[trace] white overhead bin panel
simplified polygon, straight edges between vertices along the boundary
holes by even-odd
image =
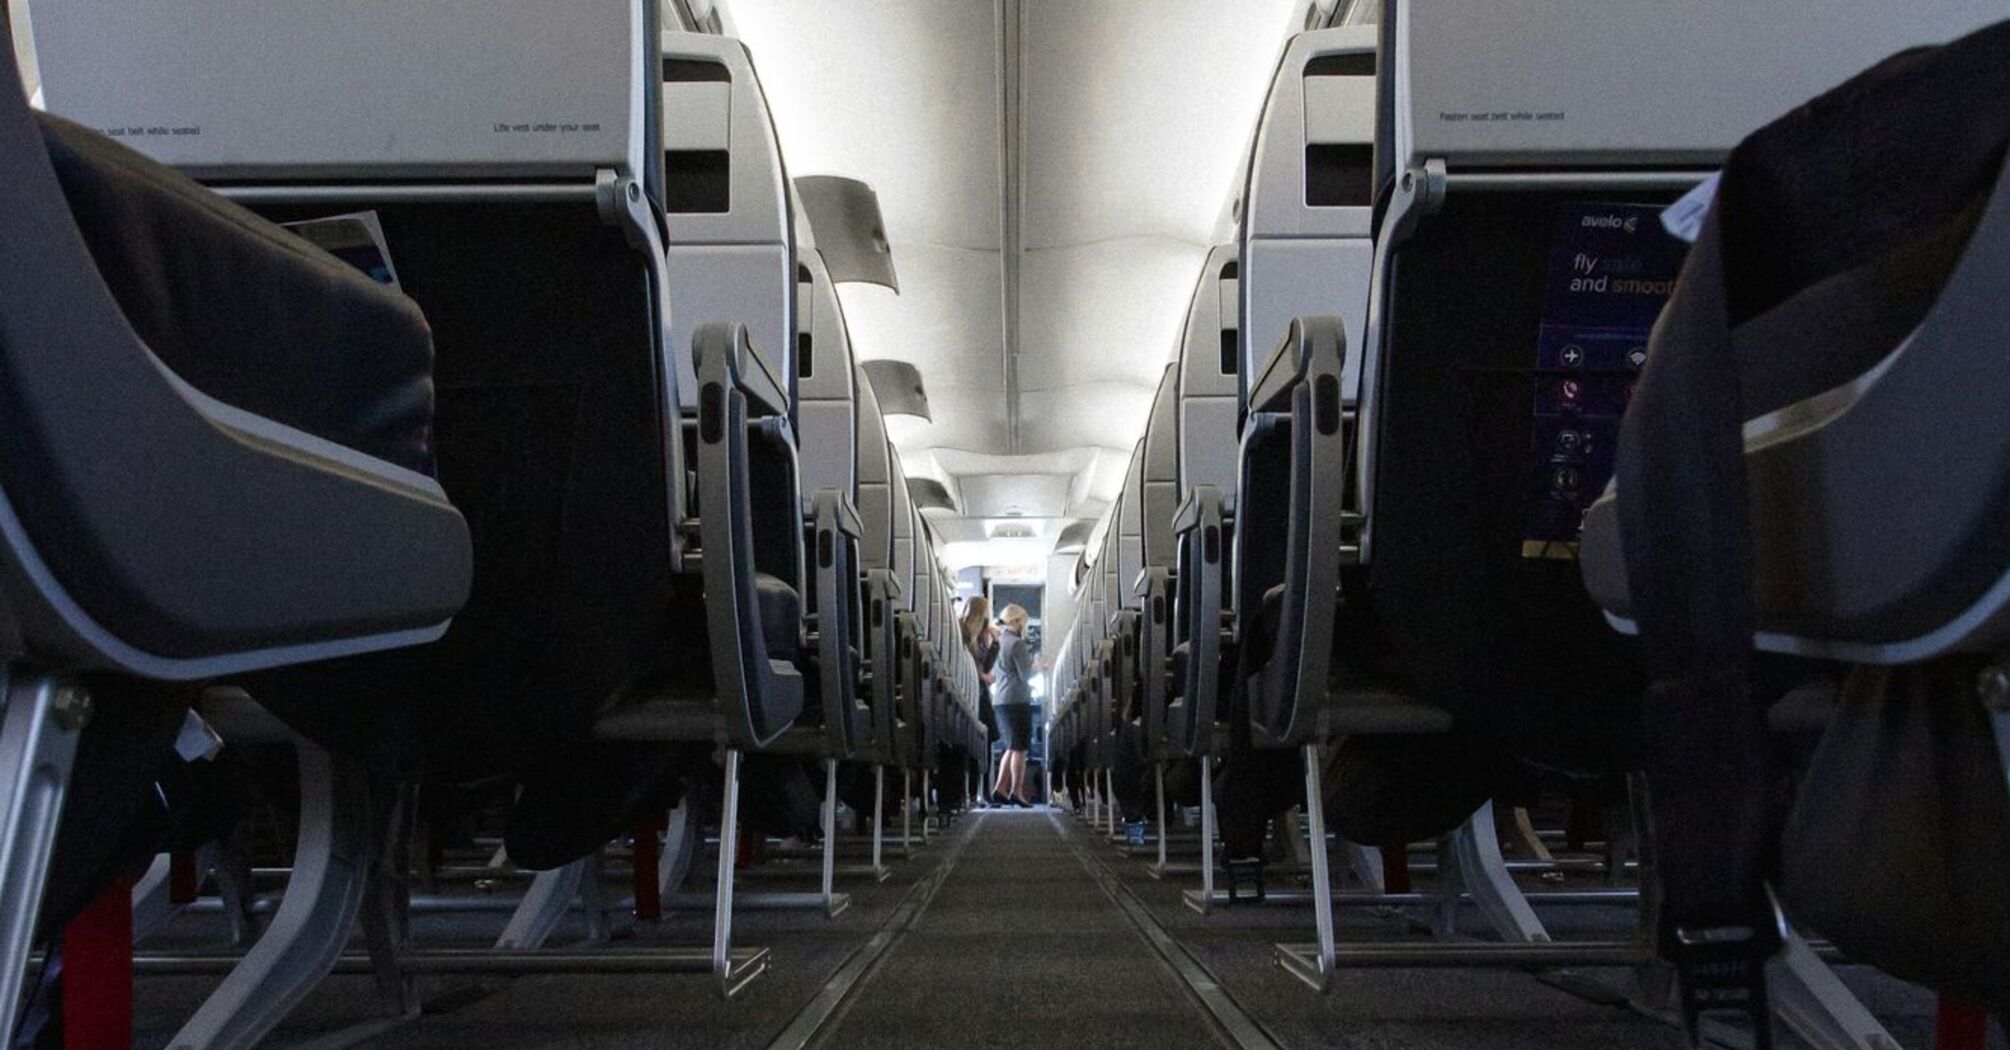
[[[1713,165],[1751,131],[1901,49],[1949,40],[2006,17],[2002,0],[1938,0],[1904,4],[1881,0],[1597,0],[1412,0],[1395,4],[1397,40],[1398,154],[1410,168],[1436,158],[1451,167],[1524,167],[1534,158],[1579,168],[1609,161],[1637,165]]]
[[[647,39],[641,4],[579,4],[566,0],[223,0],[133,3],[128,0],[14,0],[27,7],[46,108],[204,179],[452,176],[478,171],[484,178],[589,176],[598,169],[640,171],[643,137],[640,96],[604,71],[623,62],[639,79],[652,64],[655,41]]]
[[[739,40],[697,33],[667,32],[662,35],[666,209],[669,213],[668,275],[672,299],[673,340],[679,348],[688,348],[693,331],[710,321],[746,324],[753,346],[781,389],[796,390],[796,272],[791,190],[771,117],[749,52]],[[689,353],[679,354],[684,406],[695,410],[697,390]]]
[[[1376,170],[1378,28],[1372,25],[1302,32],[1291,40],[1277,68],[1260,123],[1244,196],[1240,286],[1242,375],[1256,376],[1297,316],[1338,315],[1347,329],[1349,351],[1343,383],[1349,401],[1358,387],[1359,357],[1373,260],[1372,233]]]

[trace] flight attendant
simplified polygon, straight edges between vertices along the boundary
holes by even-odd
[[[1026,639],[1029,616],[1021,606],[1012,603],[1002,611],[998,655],[994,673],[996,678],[993,704],[1001,737],[1007,749],[990,797],[995,804],[1011,804],[1026,808],[1032,805],[1025,792],[1025,771],[1033,734],[1031,677],[1039,670]]]

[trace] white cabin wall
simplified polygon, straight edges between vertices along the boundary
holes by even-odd
[[[0,13],[8,21],[18,63],[21,69],[26,96],[34,103],[39,90],[39,67],[32,47],[27,42],[31,40],[29,13],[25,4],[0,0]]]

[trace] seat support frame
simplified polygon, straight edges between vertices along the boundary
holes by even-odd
[[[12,1046],[17,1001],[23,989],[33,935],[79,740],[90,715],[91,696],[65,677],[9,666],[0,672],[0,690],[4,690],[4,709],[0,709],[0,1046]]]

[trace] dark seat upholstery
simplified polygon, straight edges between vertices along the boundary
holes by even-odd
[[[219,402],[414,471],[432,473],[433,363],[431,332],[417,305],[326,252],[122,145],[61,118],[38,112],[33,115],[64,198],[101,279],[135,334],[177,378]],[[69,919],[110,880],[152,851],[165,824],[146,815],[159,808],[154,790],[183,710],[198,690],[103,674],[88,679],[100,713],[82,745],[37,927],[44,937]]]
[[[177,172],[59,117],[38,113],[44,144],[93,259],[127,320],[152,352],[182,380],[219,401],[415,471],[432,471],[432,335],[418,305],[305,240],[206,190]]]

